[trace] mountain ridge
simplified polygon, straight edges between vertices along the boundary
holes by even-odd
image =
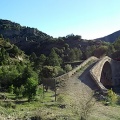
[[[27,27],[25,26],[21,26],[20,24],[13,22],[9,20],[6,20],[0,19],[0,34],[2,34],[5,39],[10,39],[10,43],[14,44],[20,48],[22,50],[28,55],[29,55],[34,52],[37,55],[43,54],[48,55],[50,52],[52,48],[57,48],[63,50],[65,49],[66,45],[70,47],[70,49],[75,47],[80,49],[84,52],[87,47],[90,46],[94,45],[99,46],[101,45],[103,41],[108,42],[114,42],[120,35],[120,31],[118,31],[107,36],[99,38],[92,40],[88,40],[82,39],[80,35],[77,35],[71,34],[64,37],[53,38],[53,37],[41,31],[36,28]]]
[[[93,40],[99,40],[112,43],[115,41],[116,41],[116,38],[117,40],[120,36],[120,30],[116,31],[110,34],[103,37],[97,38]]]

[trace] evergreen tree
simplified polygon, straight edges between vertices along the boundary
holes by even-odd
[[[60,65],[62,61],[61,59],[57,54],[54,49],[52,49],[50,55],[49,53],[48,61],[48,65],[53,66],[60,66]]]
[[[26,83],[25,86],[25,95],[28,99],[28,101],[31,101],[32,97],[33,99],[36,94],[37,90],[38,82],[35,78],[31,77],[29,78],[28,78]]]
[[[30,56],[30,58],[29,58],[31,62],[34,62],[35,61],[37,57],[35,53],[33,52]]]
[[[41,76],[45,78],[51,78],[57,76],[58,72],[56,68],[52,66],[44,66],[41,72]]]
[[[14,45],[12,49],[12,53],[16,56],[19,55],[20,51],[17,46]]]
[[[72,49],[74,50],[76,58],[75,59],[76,61],[81,59],[82,53],[80,49],[76,48]]]
[[[72,62],[76,60],[76,55],[74,50],[72,49],[71,48],[69,55],[69,60]]]
[[[35,63],[34,61],[34,65],[35,69],[39,69],[43,67],[42,66],[45,64],[46,58],[47,57],[43,54],[41,54],[40,57],[36,58]]]

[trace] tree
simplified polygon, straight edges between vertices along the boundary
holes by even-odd
[[[17,62],[16,67],[19,73],[22,73],[24,70],[24,65],[21,65],[19,62],[18,64]]]
[[[60,66],[60,65],[62,61],[62,60],[57,54],[54,49],[52,49],[50,55],[49,53],[48,61],[48,65],[53,66]]]
[[[19,89],[17,86],[14,91],[14,92],[16,96],[16,98],[18,98],[20,94]]]
[[[69,60],[72,62],[76,60],[76,55],[74,50],[72,49],[71,48],[69,55]]]
[[[59,66],[43,66],[43,67],[40,73],[42,77],[47,78],[52,78],[57,76],[60,75],[64,74],[66,72]]]
[[[0,76],[1,84],[4,89],[8,89],[10,85],[11,87],[12,83],[14,87],[14,80],[16,80],[19,75],[19,74],[15,67],[11,66],[11,68],[9,65],[9,68],[5,66],[2,66],[1,69]]]
[[[80,60],[82,55],[82,53],[80,49],[76,48],[72,49],[74,50],[76,56],[76,60]]]
[[[30,56],[30,61],[33,62],[35,61],[37,57],[35,53],[33,52]]]
[[[12,85],[10,86],[9,87],[8,91],[12,94],[13,94],[14,88],[14,86]]]
[[[38,82],[34,77],[29,77],[31,78],[28,78],[26,83],[25,86],[25,95],[28,99],[28,101],[31,101],[34,97],[36,94],[37,90]]]
[[[113,43],[115,50],[120,50],[120,37]]]
[[[21,85],[22,85],[26,84],[27,79],[32,77],[36,79],[37,81],[38,79],[38,74],[34,71],[33,71],[31,67],[27,66],[24,70],[22,76],[22,78],[21,83],[22,81]]]
[[[68,72],[71,70],[72,70],[72,66],[70,64],[66,64],[68,65],[65,65],[65,71]]]
[[[43,54],[41,54],[39,58],[40,60],[40,64],[43,65],[44,64],[46,60],[46,56]]]
[[[108,45],[108,48],[107,55],[110,56],[115,52],[115,48],[114,48],[113,44],[109,44],[111,45]]]
[[[69,43],[68,45],[66,42],[64,46],[66,50],[69,48]]]
[[[6,56],[6,50],[3,48],[1,48],[0,55],[0,63],[1,65],[6,63],[6,59],[7,61]]]
[[[90,46],[88,46],[85,51],[85,57],[87,58],[93,55],[94,53],[95,48],[96,50],[96,46],[94,45]]]
[[[24,92],[25,90],[25,87],[22,85],[21,84],[20,91],[21,96]]]
[[[22,84],[20,87],[15,87],[14,92],[16,96],[16,98],[22,97],[26,97],[25,94],[25,88]]]
[[[102,46],[98,47],[95,51],[94,49],[94,56],[98,57],[99,58],[107,54],[108,50],[108,46]]]
[[[14,45],[12,49],[12,53],[16,56],[19,55],[20,51],[17,46]]]
[[[45,63],[46,59],[46,56],[43,54],[41,54],[40,57],[36,58],[34,62],[34,66],[36,69],[40,69]]]
[[[57,73],[56,72],[53,66],[44,66],[41,72],[42,77],[47,78],[51,78],[55,76],[56,76]]]

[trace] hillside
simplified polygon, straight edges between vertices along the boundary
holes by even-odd
[[[11,64],[15,64],[15,62],[21,62],[19,61],[23,62],[27,62],[28,58],[28,56],[24,54],[25,53],[16,46],[17,45],[12,44],[7,40],[9,39],[4,39],[4,38],[0,36],[0,65],[6,64],[5,65]]]
[[[112,44],[106,43],[107,42],[113,43],[120,35],[120,31],[118,31],[107,36],[93,40],[89,40],[81,39],[83,38],[79,35],[70,34],[64,37],[54,38],[51,36],[41,31],[40,31],[36,28],[32,28],[24,26],[22,26],[19,24],[8,20],[4,20],[0,19],[0,35],[2,35],[8,41],[10,41],[10,43],[15,45],[23,51],[24,51],[25,54],[30,55],[34,52],[38,57],[42,54],[43,54],[46,56],[48,56],[53,48],[54,48],[57,54],[62,58],[64,62],[68,62],[71,55],[70,55],[73,51],[74,48],[74,52],[76,48],[80,50],[82,53],[80,60],[81,59],[85,59],[93,55],[97,57],[99,57],[106,54],[109,56],[114,52],[114,47],[115,47],[116,51],[119,48],[115,46],[119,43],[114,44],[114,46]],[[106,51],[109,50],[109,53]]]
[[[120,110],[120,97],[115,94],[111,89],[108,95],[101,97],[101,93],[98,87],[95,82],[90,75],[90,69],[103,57],[107,55],[110,56],[119,61],[120,55],[120,38],[112,44],[112,43],[103,42],[99,40],[90,41],[82,39],[82,37],[78,35],[71,34],[64,37],[54,38],[40,31],[35,28],[26,27],[16,23],[6,20],[0,20],[0,119],[7,119],[12,120],[16,119],[45,120],[84,120],[98,120],[106,120],[110,119],[114,120],[120,118],[119,112]],[[86,60],[88,58],[92,56],[96,56],[98,58],[93,59]]]
[[[27,54],[29,55],[33,52],[35,52],[38,57],[41,53],[42,54],[48,55],[53,47],[59,48],[60,49],[64,49],[67,43],[71,49],[75,47],[80,48],[84,51],[87,46],[95,45],[99,44],[99,41],[90,41],[84,40],[78,35],[71,34],[64,37],[54,38],[50,36],[45,33],[42,32],[35,28],[33,28],[22,26],[19,24],[8,20],[4,20],[0,19],[0,34],[2,34],[5,39],[10,39],[10,42],[16,45]]]
[[[2,34],[5,39],[10,39],[10,42],[17,45],[17,46],[23,50],[27,53],[29,54],[30,52],[31,47],[33,49],[32,53],[34,50],[34,45],[36,49],[37,46],[38,45],[44,41],[48,41],[47,40],[52,38],[52,37],[40,31],[35,28],[25,27],[27,26],[21,26],[20,24],[13,22],[12,22],[8,20],[4,20],[0,19],[0,34]]]
[[[117,40],[120,36],[120,30],[118,31],[117,31],[111,34],[104,37],[98,38],[94,40],[99,40],[112,43],[115,41],[116,41],[116,38]]]

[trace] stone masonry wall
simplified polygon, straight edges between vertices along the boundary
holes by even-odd
[[[43,84],[46,85],[50,86],[51,88],[53,85],[53,84],[55,81],[56,79],[56,82],[60,83],[65,80],[72,76],[73,75],[80,69],[83,67],[85,67],[85,65],[92,61],[96,61],[99,59],[93,56],[89,58],[75,68],[71,71],[67,73],[62,75],[55,78],[44,78],[43,81],[44,81]]]
[[[106,61],[107,62],[108,61],[111,65],[111,58],[107,56],[105,56],[105,57],[101,59],[94,65],[90,71],[90,74],[92,78],[96,83],[102,92],[105,93],[107,92],[107,90],[100,81],[101,74],[103,67]]]
[[[80,69],[85,66],[85,65],[91,61],[97,61],[99,59],[93,56],[89,58],[82,63],[71,71],[65,74],[55,78],[57,80],[67,79],[73,75]]]

